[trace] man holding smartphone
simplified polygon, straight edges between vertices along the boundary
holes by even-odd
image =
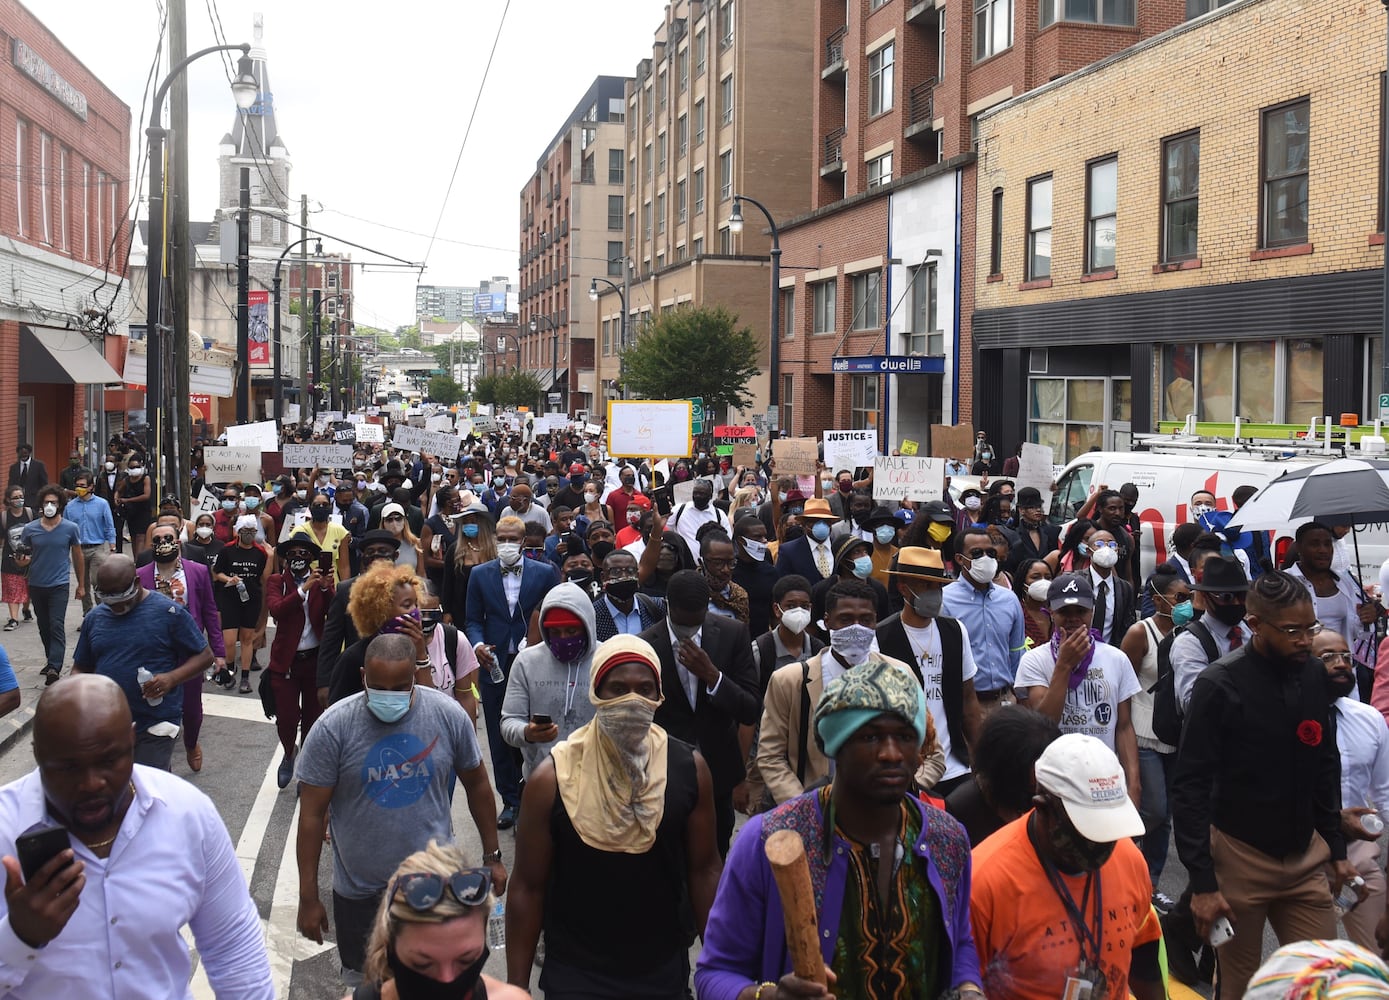
[[[292,780],[297,734],[306,739],[310,729],[321,713],[316,692],[316,675],[319,647],[327,612],[333,598],[332,553],[320,551],[310,538],[294,536],[279,544],[277,554],[285,569],[269,577],[266,584],[268,611],[276,619],[276,635],[271,647],[269,668],[275,703],[277,731],[285,754],[277,772],[277,784],[283,790]]]

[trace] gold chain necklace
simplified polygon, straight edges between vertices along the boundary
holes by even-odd
[[[119,835],[119,828],[117,834],[106,840],[95,843],[88,843],[83,840],[84,846],[94,851],[110,846]],[[132,780],[128,786],[133,800],[136,790]]]

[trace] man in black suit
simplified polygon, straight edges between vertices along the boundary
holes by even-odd
[[[22,442],[16,449],[18,460],[10,466],[7,482],[7,489],[17,486],[24,488],[27,506],[35,506],[38,490],[49,483],[49,477],[44,463],[32,457],[32,446]]]
[[[793,574],[805,577],[812,585],[834,575],[833,543],[830,538],[832,528],[840,519],[833,513],[828,502],[820,497],[806,500],[800,518],[806,532],[803,536],[783,543],[778,549],[776,567],[781,577]]]
[[[705,577],[697,571],[687,570],[674,574],[667,587],[668,618],[639,634],[654,648],[660,659],[665,700],[653,718],[669,735],[696,747],[706,759],[712,777],[719,851],[726,856],[734,822],[732,798],[734,788],[745,779],[746,746],[739,727],[749,736],[761,713],[758,674],[751,655],[751,637],[745,624],[709,611],[710,590]]]
[[[1016,505],[1018,513],[1016,527],[1018,542],[1011,547],[1005,569],[1015,571],[1026,559],[1040,559],[1059,547],[1060,527],[1047,521],[1043,508],[1041,494],[1035,487],[1025,487],[1017,492]]]
[[[1120,645],[1128,629],[1136,621],[1137,601],[1134,587],[1120,576],[1116,568],[1123,560],[1123,550],[1112,532],[1102,529],[1090,535],[1088,543],[1091,550],[1088,574],[1094,597],[1092,627],[1100,632],[1103,641],[1116,647]]]

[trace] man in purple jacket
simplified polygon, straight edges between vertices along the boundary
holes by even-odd
[[[172,523],[158,523],[151,533],[151,543],[154,560],[137,569],[137,577],[146,589],[162,593],[185,606],[199,626],[205,631],[218,674],[225,669],[225,649],[219,614],[215,603],[210,572],[207,567],[194,561],[181,560],[177,529]],[[204,679],[200,674],[183,684],[182,730],[189,767],[196,772],[202,769],[202,752],[198,739],[203,719],[201,692]]]
[[[945,996],[982,1000],[979,966],[970,923],[970,846],[964,830],[952,817],[909,796],[927,730],[925,699],[919,682],[898,665],[872,661],[845,673],[827,686],[815,712],[815,736],[835,765],[833,780],[747,822],[732,845],[709,918],[695,977],[698,1000],[783,1000],[831,996]],[[822,956],[830,977],[828,990],[793,974],[779,896],[763,849],[767,836],[779,830],[792,830],[803,839],[814,885]]]

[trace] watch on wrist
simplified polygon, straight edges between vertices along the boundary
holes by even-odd
[[[502,851],[499,847],[493,851],[484,853],[483,856],[483,861],[490,864],[495,863],[500,863],[502,860]]]

